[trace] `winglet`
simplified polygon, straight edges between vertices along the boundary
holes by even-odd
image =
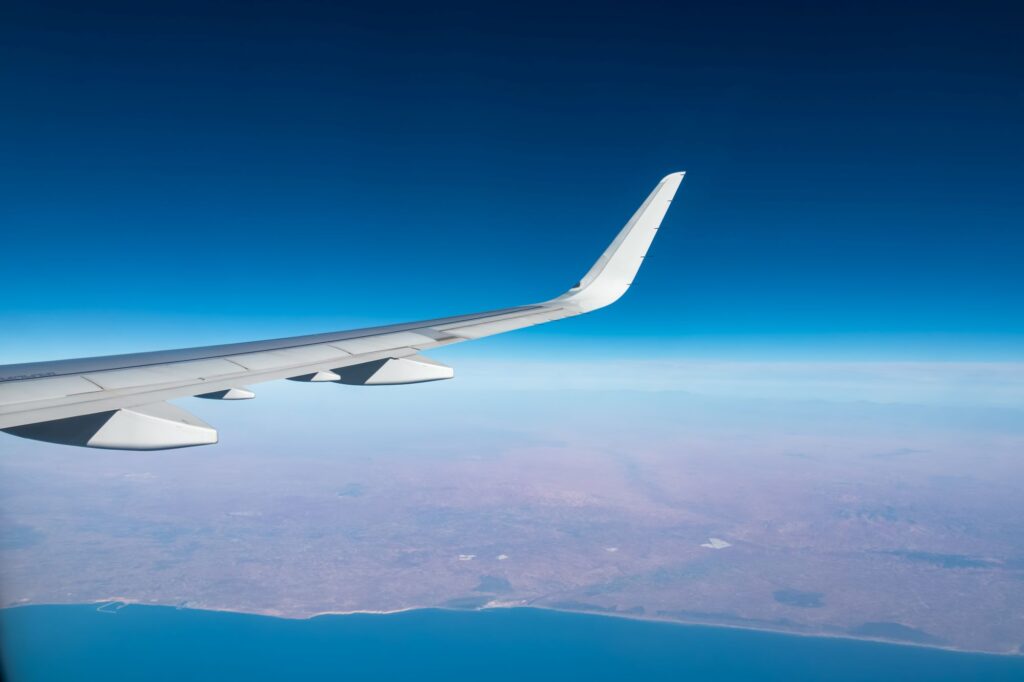
[[[675,172],[663,178],[605,251],[579,283],[563,295],[550,302],[562,305],[570,304],[582,313],[609,305],[619,299],[630,286],[686,172]]]

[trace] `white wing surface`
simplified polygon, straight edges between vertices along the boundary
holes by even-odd
[[[591,311],[612,304],[628,290],[684,176],[683,172],[670,174],[661,181],[582,280],[565,294],[546,302],[486,312],[388,326],[252,342],[101,357],[0,366],[0,429],[12,435],[63,444],[115,449],[154,450],[216,443],[217,432],[197,417],[164,401],[190,396],[230,401],[255,397],[245,386],[277,379],[357,385],[383,385],[413,383],[453,378],[453,369],[419,354],[432,348],[532,326]]]

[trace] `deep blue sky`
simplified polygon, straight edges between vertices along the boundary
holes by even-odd
[[[243,340],[443,315],[524,303],[556,295],[575,282],[662,175],[683,168],[690,173],[633,291],[619,305],[591,316],[490,342],[501,351],[590,338],[622,350],[630,340],[682,352],[759,354],[788,347],[792,353],[981,359],[1024,355],[1024,56],[1019,33],[1023,15],[1009,4],[923,5],[670,3],[465,5],[288,2],[71,4],[13,2],[0,23],[0,220],[4,258],[0,273],[0,362]]]

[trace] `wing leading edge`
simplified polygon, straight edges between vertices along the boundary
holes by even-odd
[[[190,396],[227,400],[253,398],[244,386],[277,379],[362,385],[387,385],[440,380],[453,377],[453,369],[418,354],[424,350],[541,324],[595,310],[615,302],[628,290],[685,174],[679,171],[663,178],[580,282],[561,296],[541,303],[480,313],[387,326],[253,342],[102,357],[0,366],[0,430],[18,436],[64,444],[115,449],[153,450],[217,443],[216,431],[195,416],[163,401]]]

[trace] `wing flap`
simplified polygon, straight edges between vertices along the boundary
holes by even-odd
[[[150,366],[89,373],[81,376],[105,390],[114,390],[151,385],[158,385],[184,381],[201,381],[207,378],[237,374],[240,370],[240,366],[225,359],[214,358],[202,360],[189,361]]]
[[[328,344],[317,344],[276,350],[228,356],[226,359],[246,370],[261,371],[292,366],[299,367],[330,363],[343,360],[352,354],[348,352]]]
[[[8,382],[0,383],[0,406],[7,405],[15,405],[42,400],[60,398],[87,393],[98,392],[103,390],[100,386],[87,380],[82,376],[72,375],[27,379],[15,382]]]
[[[444,325],[437,329],[467,340],[475,339],[525,328],[561,319],[579,313],[568,311],[562,308],[542,309],[532,312],[501,316],[495,319],[482,322],[476,321],[469,323],[459,323]]]
[[[444,331],[466,339],[474,339],[533,326],[539,323],[525,316],[484,323],[445,328]]]
[[[436,341],[431,336],[408,331],[343,340],[330,345],[341,349],[353,355],[357,355],[401,348],[412,348],[432,345]]]

